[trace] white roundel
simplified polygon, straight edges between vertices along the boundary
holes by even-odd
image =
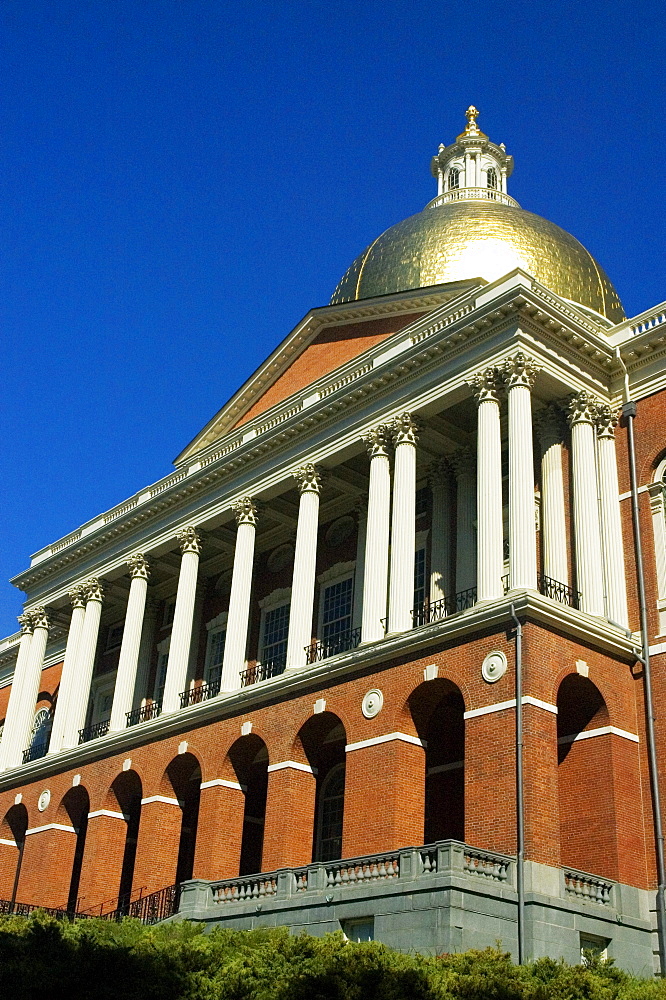
[[[40,794],[38,801],[38,809],[40,812],[44,812],[48,806],[51,799],[51,795],[50,790],[46,789]]]
[[[363,715],[367,718],[372,718],[379,714],[383,706],[384,699],[382,691],[378,689],[370,689],[365,695],[362,702],[362,709]]]
[[[500,679],[505,673],[507,669],[507,659],[505,655],[502,651],[493,651],[485,657],[482,666],[482,675],[484,680],[489,683],[493,683]]]

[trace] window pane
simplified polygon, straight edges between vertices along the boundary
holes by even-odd
[[[425,591],[426,575],[426,570],[425,549],[421,548],[415,553],[414,576],[414,608],[419,608],[425,600],[426,595]]]
[[[169,652],[164,652],[159,655],[156,675],[155,690],[155,700],[160,703],[162,702],[165,686]]]
[[[209,652],[206,678],[209,683],[214,685],[220,681],[226,636],[226,629],[219,629],[211,634],[209,641]]]
[[[284,665],[286,658],[287,642],[289,626],[290,604],[286,604],[266,612],[264,622],[263,644],[261,660],[264,665]]]
[[[320,803],[320,832],[317,853],[317,861],[323,861],[335,860],[341,858],[344,802],[345,770],[344,765],[338,765],[327,777],[323,785]]]
[[[335,637],[341,633],[349,631],[351,627],[353,588],[353,577],[344,580],[331,585],[325,588],[323,598],[323,613],[322,617],[323,631],[322,639],[326,641]]]

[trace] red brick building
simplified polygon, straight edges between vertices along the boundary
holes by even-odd
[[[607,949],[623,966],[650,972],[659,955],[654,774],[666,755],[661,717],[666,594],[664,305],[627,321],[609,278],[579,243],[557,226],[520,208],[506,190],[514,161],[482,133],[470,108],[466,130],[432,160],[439,194],[422,212],[385,232],[350,266],[328,306],[313,309],[178,457],[173,473],[36,554],[15,582],[27,595],[20,633],[1,642],[0,899],[88,913],[162,904],[195,919],[241,926],[282,923],[318,933],[341,926],[353,937],[375,936],[399,947],[444,951],[501,941],[519,957],[550,954],[574,960],[584,945]],[[642,633],[630,477],[627,401],[635,401],[636,500],[643,543],[647,633]],[[652,659],[656,745],[651,755],[644,651]]]

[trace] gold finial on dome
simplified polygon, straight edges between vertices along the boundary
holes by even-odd
[[[483,132],[479,128],[476,120],[479,114],[478,110],[474,105],[470,105],[465,113],[467,120],[467,125],[465,131],[457,138],[473,138],[480,137],[487,138]]]

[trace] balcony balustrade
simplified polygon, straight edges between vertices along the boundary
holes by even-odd
[[[27,763],[33,760],[39,759],[47,755],[48,749],[48,742],[39,742],[32,745],[23,751],[23,763]]]
[[[79,730],[79,745],[104,736],[108,733],[110,725],[110,720],[99,722]]]
[[[538,588],[540,593],[560,603],[578,609],[580,605],[581,593],[558,581],[541,573],[538,578]]]
[[[472,587],[435,602],[431,602],[427,599],[416,608],[411,611],[412,619],[414,628],[430,624],[473,607],[477,599],[477,587]]]
[[[325,640],[318,641],[314,640],[310,645],[305,647],[307,664],[312,664],[355,648],[361,643],[361,628],[357,627],[340,633]]]
[[[258,663],[240,672],[241,687],[245,687],[281,674],[284,672],[286,665],[286,656],[277,658],[262,663]]]
[[[151,703],[134,709],[126,713],[126,725],[127,727],[156,718],[161,714],[161,706],[159,702],[153,702]]]
[[[215,681],[209,682],[204,682],[180,693],[180,707],[183,708],[204,702],[216,696],[220,693],[221,685],[221,678]]]

